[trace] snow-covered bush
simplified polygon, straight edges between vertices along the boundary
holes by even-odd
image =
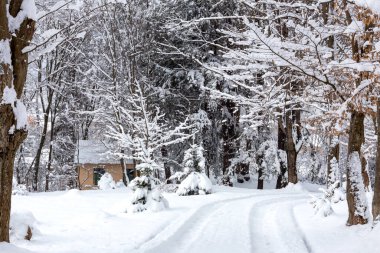
[[[113,179],[112,175],[110,173],[106,172],[106,173],[102,175],[102,176],[98,182],[99,189],[103,190],[114,189],[116,188],[116,185],[114,180]]]
[[[209,178],[204,174],[205,166],[205,159],[203,156],[203,147],[193,144],[189,149],[185,151],[184,160],[183,162],[184,166],[184,173],[186,174],[186,178],[182,181],[177,190],[177,194],[182,196],[187,195],[210,194],[212,191],[212,184]]]
[[[312,196],[312,200],[310,202],[313,207],[315,211],[315,214],[324,217],[326,217],[334,213],[331,202],[337,203],[341,200],[344,200],[344,196],[342,192],[340,186],[339,188],[340,182],[338,181],[337,180],[334,184],[330,185],[328,189],[318,189],[324,194],[320,197],[318,197]]]
[[[235,179],[230,175],[223,175],[218,177],[217,182],[220,186],[221,185],[232,187],[234,183]]]
[[[175,193],[178,189],[178,184],[164,184],[160,186],[160,188],[162,192],[171,193]]]
[[[148,196],[147,207],[148,210],[155,212],[161,211],[166,209],[169,207],[169,203],[168,202],[164,197],[161,192],[161,191],[157,186],[156,188],[152,190]]]
[[[28,195],[29,192],[28,191],[25,185],[21,184],[18,184],[15,178],[13,178],[12,185],[12,195]]]
[[[176,172],[168,179],[168,180],[174,183],[178,184],[182,182],[186,177],[188,174],[184,172],[180,171]]]
[[[131,203],[131,212],[141,212],[146,210],[155,211],[160,211],[169,207],[167,200],[163,197],[161,191],[158,186],[160,183],[160,181],[152,176],[152,172],[154,171],[154,166],[150,163],[140,163],[137,167],[141,174],[141,176],[134,179],[130,182],[129,187],[134,191]]]
[[[310,202],[312,205],[315,211],[315,214],[320,216],[322,217],[326,217],[334,213],[333,208],[332,210],[331,202],[329,199],[323,198],[324,197],[318,198],[313,196],[313,198],[311,202]]]
[[[37,221],[34,216],[30,211],[20,211],[18,212],[12,212],[10,222],[10,235],[13,240],[29,240],[33,237],[31,236],[38,234],[39,232],[37,228]]]

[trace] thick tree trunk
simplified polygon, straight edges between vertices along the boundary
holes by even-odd
[[[21,8],[22,0],[0,0],[0,40],[6,47],[9,42],[11,57],[10,62],[5,59],[0,59],[0,101],[2,100],[5,88],[16,91],[17,100],[22,96],[27,73],[28,55],[21,52],[28,45],[34,33],[35,22],[29,19],[25,19],[21,24],[18,30],[11,35],[8,24],[8,4],[10,16],[16,17]],[[20,145],[25,138],[27,133],[21,126],[17,127],[17,120],[14,114],[12,107],[22,106],[21,102],[17,101],[13,101],[7,104],[4,103],[0,105],[0,242],[4,241],[9,242],[9,227],[11,203],[12,181],[15,155]]]
[[[15,119],[11,105],[6,105],[2,104],[4,105],[0,105],[0,242],[5,241],[9,242],[9,225],[11,204],[12,184],[13,174],[14,160],[17,150],[19,146],[26,137],[26,131],[22,130],[16,130],[13,134],[9,134],[9,131],[15,123]]]
[[[374,220],[378,220],[380,215],[380,99],[378,96],[377,101],[377,118],[376,116],[377,122],[377,144],[376,165],[376,170],[375,181],[374,190],[373,203],[372,210],[373,218]]]
[[[239,114],[237,109],[236,111],[236,104],[231,100],[227,100],[223,102],[223,106],[227,114],[228,115],[224,115],[225,121],[222,126],[223,150],[223,167],[222,169],[223,175],[226,175],[231,164],[231,159],[235,157],[236,153],[237,138],[238,136],[237,131],[237,125],[239,121]]]
[[[358,152],[360,159],[362,159],[361,151],[361,147],[364,142],[364,120],[365,116],[362,112],[353,111],[351,115],[350,124],[349,138],[348,147],[348,157],[350,158],[353,153]],[[347,169],[347,188],[346,193],[347,197],[347,201],[349,212],[349,216],[347,221],[347,225],[365,224],[368,222],[367,218],[357,212],[357,208],[359,205],[358,200],[356,196],[361,189],[356,185],[352,183],[352,179],[350,177],[350,164],[348,164]],[[363,164],[361,161],[361,170],[363,174]]]

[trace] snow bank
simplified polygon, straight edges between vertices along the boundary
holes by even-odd
[[[168,202],[163,196],[161,192],[158,188],[156,188],[151,192],[146,205],[148,210],[155,212],[158,212],[166,209],[169,208],[169,204]]]
[[[99,189],[103,190],[114,189],[116,188],[116,184],[111,174],[106,172],[100,179],[98,182]]]
[[[288,183],[288,184],[284,189],[284,191],[291,192],[303,192],[307,191],[302,184],[303,183],[292,184],[294,183]]]
[[[80,191],[77,189],[70,189],[72,190],[68,190],[63,196],[63,197],[68,198],[77,197],[81,195]]]
[[[3,242],[0,242],[0,252],[3,253],[32,253],[32,251],[31,251],[17,247],[11,244]]]
[[[39,230],[37,228],[37,221],[34,216],[30,211],[19,211],[15,212],[12,212],[11,216],[10,225],[10,235],[13,241],[14,240],[24,240],[26,236],[28,233],[28,229],[30,228],[33,237],[37,234],[39,234]]]

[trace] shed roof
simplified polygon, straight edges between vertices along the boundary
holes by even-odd
[[[109,147],[111,144],[103,142],[99,140],[79,140],[76,154],[75,161],[80,164],[120,164],[120,158],[114,155],[109,151],[111,151]],[[132,164],[134,160],[126,160],[126,164]]]

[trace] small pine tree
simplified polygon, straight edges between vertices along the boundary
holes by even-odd
[[[210,194],[212,190],[212,184],[208,177],[204,174],[205,166],[205,159],[203,155],[203,151],[204,151],[202,147],[195,144],[193,144],[189,149],[185,151],[184,159],[183,163],[184,167],[184,172],[187,176],[181,183],[178,188],[177,194],[182,196],[187,195]]]
[[[160,181],[152,176],[155,166],[151,163],[140,163],[137,167],[141,174],[141,176],[136,178],[131,181],[129,187],[134,191],[132,199],[132,212],[141,212],[147,210],[156,211],[160,211],[165,209],[169,207],[167,200],[163,196],[159,188]]]

